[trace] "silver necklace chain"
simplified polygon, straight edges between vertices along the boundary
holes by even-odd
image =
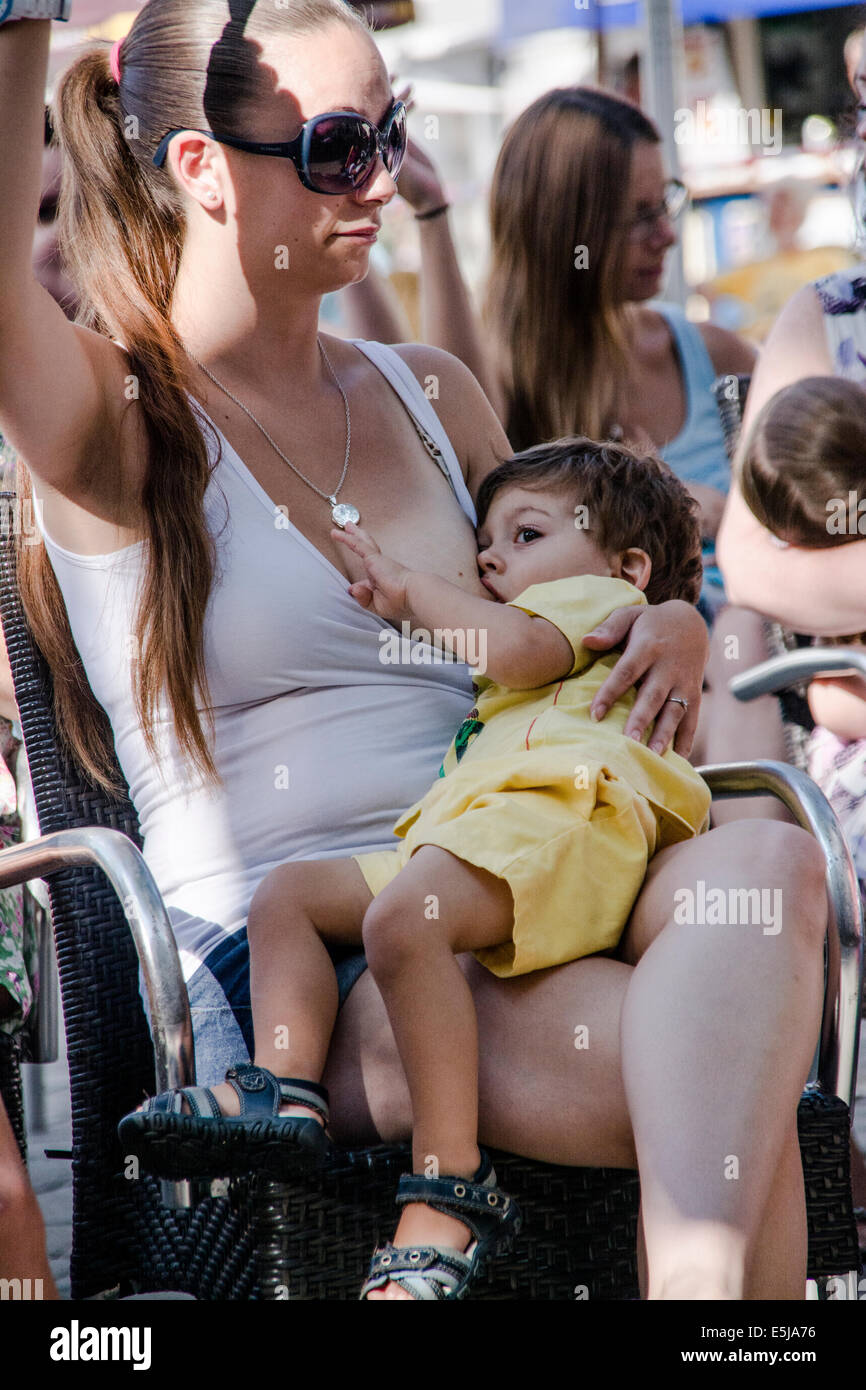
[[[357,508],[347,503],[338,503],[337,498],[348,472],[351,444],[351,414],[347,395],[330,361],[321,339],[317,337],[317,345],[328,370],[343,399],[346,424],[346,443],[344,464],[340,480],[334,492],[330,494],[318,487],[285,455],[269,433],[248,407],[241,401],[201,362],[186,348],[187,355],[220,390],[239,407],[259,430],[275,451],[293,472],[324,500],[331,504],[333,521],[342,529],[347,521],[358,522],[360,518]]]

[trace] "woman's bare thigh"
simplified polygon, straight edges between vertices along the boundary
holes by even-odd
[[[473,990],[479,1024],[479,1124],[482,1143],[557,1164],[635,1166],[635,1157],[621,1077],[618,1018],[632,969],[620,962],[596,956],[508,981],[499,980],[470,957],[460,959]],[[411,1114],[408,1091],[382,999],[368,970],[357,982],[340,1014],[324,1079],[331,1093],[333,1133],[339,1142],[399,1141],[409,1138]]]
[[[709,884],[747,886],[784,879],[787,888],[804,909],[788,929],[809,930],[818,951],[823,930],[819,899],[823,902],[822,866],[812,838],[799,829],[769,822],[738,822],[664,851],[654,859],[621,942],[619,960],[597,956],[509,981],[498,980],[470,957],[461,957],[473,989],[479,1024],[480,1079],[480,1138],[487,1144],[556,1163],[634,1166],[634,1148],[622,1079],[619,1016],[635,963],[672,918],[677,890],[703,879]],[[335,1134],[341,1141],[405,1140],[411,1131],[409,1098],[385,1008],[368,971],[359,979],[339,1017],[325,1078],[332,1093]]]

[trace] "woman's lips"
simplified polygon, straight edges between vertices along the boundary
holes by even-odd
[[[356,231],[346,232],[337,235],[372,242],[377,239],[379,228],[364,228]]]

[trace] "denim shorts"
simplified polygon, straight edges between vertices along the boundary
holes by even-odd
[[[249,951],[246,925],[212,950],[187,983],[195,1046],[197,1085],[211,1086],[224,1080],[226,1070],[233,1065],[251,1060],[254,1048],[250,994]],[[329,949],[336,970],[341,1006],[367,965],[363,953],[335,946]]]

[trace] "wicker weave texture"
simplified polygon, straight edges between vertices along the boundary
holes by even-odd
[[[21,1046],[18,1036],[0,1033],[0,1095],[23,1159],[26,1164],[27,1158],[26,1131],[21,1070]]]
[[[503,1153],[493,1153],[497,1179],[522,1207],[524,1226],[511,1255],[495,1260],[472,1297],[490,1300],[612,1299],[638,1296],[635,1257],[639,1187],[635,1173],[618,1170],[553,1168]],[[328,1170],[319,1183],[296,1186],[265,1182],[255,1183],[251,1200],[256,1227],[260,1293],[263,1298],[320,1299],[357,1299],[375,1247],[392,1238],[396,1215],[394,1200],[398,1176],[409,1169],[409,1151],[403,1148],[385,1147],[345,1155]]]

